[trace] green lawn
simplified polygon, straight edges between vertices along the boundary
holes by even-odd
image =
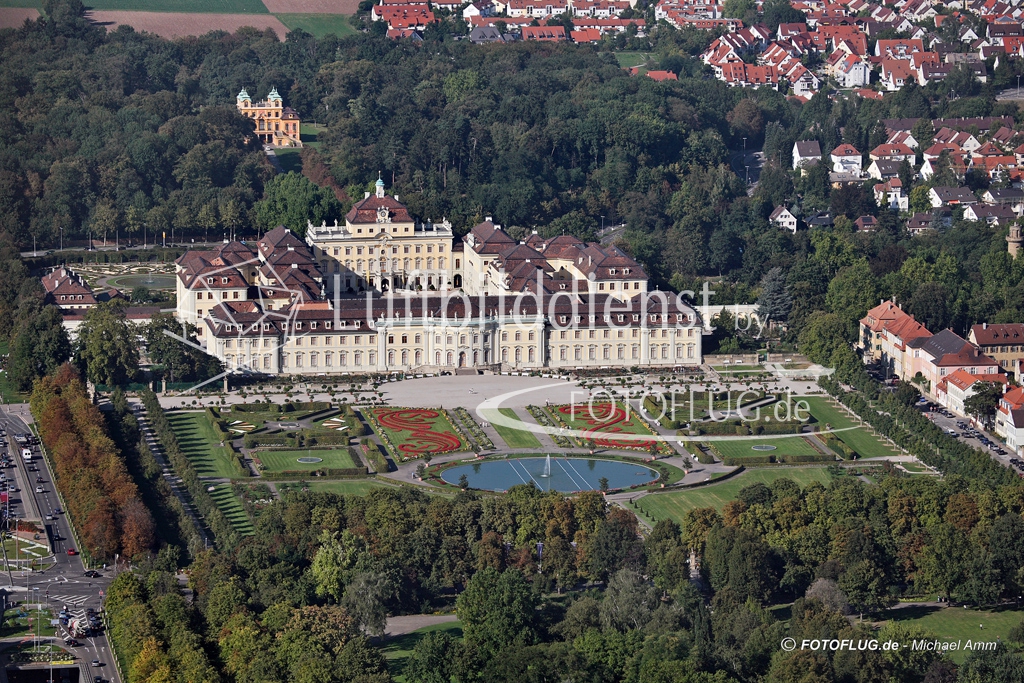
[[[240,478],[230,461],[235,457],[229,448],[220,446],[220,440],[209,421],[205,412],[170,412],[168,418],[176,437],[184,453],[192,463],[200,477]]]
[[[357,467],[348,449],[343,448],[330,450],[282,450],[260,451],[251,454],[261,461],[267,471],[276,472],[291,470],[313,471],[324,468],[339,469]],[[319,458],[323,462],[309,463],[298,462],[299,458],[306,457]]]
[[[426,627],[405,635],[397,636],[388,640],[382,650],[385,657],[392,677],[398,683],[404,683],[406,680],[403,674],[404,668],[415,646],[427,633],[440,631],[446,632],[456,640],[462,640],[462,626],[460,621],[452,621]]]
[[[28,394],[23,394],[16,389],[14,385],[10,380],[6,371],[0,371],[0,395],[4,403],[20,403],[28,401]],[[0,355],[7,355],[9,352],[9,345],[7,340],[0,340]]]
[[[300,173],[302,169],[302,161],[300,157],[301,152],[300,148],[275,148],[275,154],[285,173],[293,171]]]
[[[332,33],[339,38],[357,33],[356,29],[350,24],[350,15],[336,14],[297,14],[290,13],[274,15],[290,30],[301,29],[319,38]]]
[[[625,68],[639,66],[645,64],[651,57],[651,55],[647,53],[635,52],[616,52],[615,55],[620,66]]]
[[[252,522],[245,511],[240,500],[235,494],[230,484],[218,484],[210,494],[217,506],[226,516],[231,524],[240,534],[252,536],[255,532]]]
[[[823,397],[801,397],[799,401],[806,401],[810,407],[811,414],[817,421],[822,430],[827,422],[832,428],[839,429],[850,427],[858,427],[854,430],[835,432],[837,437],[857,452],[860,457],[885,457],[896,455],[895,451],[878,438],[874,436],[865,428],[861,427],[841,409],[832,404],[829,400]]]
[[[798,435],[768,438],[761,440],[722,440],[714,441],[714,446],[725,458],[738,458],[771,455],[777,456],[788,455],[820,455],[819,451],[812,446],[806,439]],[[775,451],[755,451],[752,447],[760,444],[775,446]]]
[[[960,607],[937,607],[935,603],[888,611],[884,616],[920,628],[942,641],[949,640],[994,641],[998,638],[1005,642],[1010,630],[1024,619],[1024,611],[1017,611],[1010,609],[994,611],[967,609]],[[948,653],[954,662],[961,663],[971,652],[962,649]]]
[[[528,448],[540,448],[541,444],[535,435],[531,432],[508,427],[491,422],[491,424],[508,446],[513,449]],[[500,414],[506,417],[512,418],[518,421],[522,421],[516,414],[514,410],[509,408],[499,408]]]
[[[372,489],[388,486],[373,479],[363,479],[359,480],[310,481],[301,483],[280,483],[275,486],[281,494],[288,490],[306,488],[312,491],[333,493],[343,495],[365,496]]]
[[[721,510],[726,503],[736,498],[740,489],[752,483],[761,482],[767,484],[782,478],[790,478],[803,488],[814,481],[827,485],[832,480],[825,467],[802,467],[796,468],[768,468],[747,470],[720,483],[676,492],[648,494],[637,501],[638,506],[647,516],[657,519],[670,518],[681,524],[686,512],[694,508],[711,507]]]

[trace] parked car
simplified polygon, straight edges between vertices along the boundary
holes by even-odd
[[[67,555],[72,556],[74,556],[78,554],[77,550],[74,548],[69,548],[67,551]]]

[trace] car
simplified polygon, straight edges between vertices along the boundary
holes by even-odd
[[[62,509],[59,507],[53,509],[53,514],[56,515],[62,514]]]
[[[84,577],[93,578],[101,578],[102,574],[94,570],[89,570],[84,573]]]
[[[35,488],[35,492],[38,494],[42,494],[44,491],[42,486],[38,486]]]
[[[99,659],[96,659],[92,660],[91,665],[93,667],[98,667],[102,666],[102,664]]]
[[[74,548],[68,548],[67,553],[67,555],[72,556],[74,556],[78,554],[77,550]]]
[[[48,514],[44,518],[48,521],[53,521],[54,519],[54,517],[52,515]]]
[[[94,679],[94,683],[105,683],[104,679],[100,676],[95,676]]]

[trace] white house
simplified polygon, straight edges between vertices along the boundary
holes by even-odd
[[[903,193],[902,183],[897,176],[883,183],[874,184],[874,195],[877,205],[901,212],[905,212],[909,210],[909,196]]]
[[[863,87],[869,84],[871,71],[869,64],[863,60],[860,56],[851,54],[847,56],[834,67],[834,71],[836,79],[842,88],[854,88]]]
[[[770,217],[771,223],[778,226],[786,229],[795,234],[797,230],[797,218],[784,206],[779,205],[773,212]]]
[[[819,143],[815,140],[809,141],[797,141],[794,146],[793,151],[793,170],[817,164],[821,159],[821,151]]]
[[[831,159],[833,166],[833,171],[837,173],[852,173],[861,174],[862,170],[862,159],[861,154],[854,146],[847,143],[842,143],[831,152]]]

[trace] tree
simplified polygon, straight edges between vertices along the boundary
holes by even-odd
[[[78,331],[76,358],[79,365],[83,367],[87,378],[94,383],[110,386],[122,386],[133,378],[139,366],[139,360],[137,336],[133,325],[127,321],[122,305],[117,302],[104,302],[90,309]]]
[[[964,402],[964,409],[966,413],[984,422],[988,423],[994,415],[1002,394],[1001,385],[987,382],[979,382],[974,392]]]
[[[762,325],[779,324],[785,324],[792,308],[792,299],[789,293],[785,275],[781,267],[774,267],[765,274],[761,280],[761,294],[756,301],[757,313]]]
[[[763,20],[773,34],[777,31],[779,24],[784,23],[799,23],[804,21],[804,17],[803,13],[795,9],[788,0],[768,0],[762,4]]]
[[[358,572],[345,589],[343,604],[358,626],[369,634],[379,637],[383,635],[387,618],[387,608],[386,603],[398,590],[397,582],[390,572],[378,571],[372,572]]]
[[[456,602],[458,616],[463,623],[464,637],[466,645],[475,649],[481,659],[485,661],[507,647],[532,645],[537,640],[537,633],[534,626],[536,597],[529,585],[518,570],[510,569],[500,573],[490,567],[476,573],[470,580]]]
[[[221,371],[222,366],[216,358],[207,354],[200,348],[197,336],[197,328],[190,323],[178,321],[173,314],[160,313],[153,316],[144,329],[148,353],[153,363],[164,367],[170,381],[189,381],[207,379]]]
[[[932,206],[929,194],[931,189],[927,186],[918,186],[911,190],[909,196],[909,207],[912,212],[926,212],[931,210]]]
[[[859,319],[864,316],[869,308],[877,303],[875,279],[866,260],[862,258],[839,271],[830,283],[826,295],[826,308],[839,316],[847,325],[848,335],[853,336]]]
[[[331,189],[318,187],[302,175],[294,172],[274,177],[266,186],[263,199],[254,205],[253,212],[255,223],[264,230],[269,230],[278,225],[284,225],[301,237],[305,235],[307,224],[311,222],[318,225],[325,221],[332,222],[342,218],[342,207]]]
[[[825,365],[831,365],[833,356],[838,349],[847,346],[846,336],[850,327],[835,314],[819,311],[810,315],[806,324],[799,336],[799,347],[813,362]]]
[[[911,406],[915,404],[920,397],[920,393],[917,387],[911,383],[901,380],[897,383],[897,388],[894,396],[898,402],[906,406]]]
[[[865,559],[855,563],[846,570],[840,578],[839,587],[847,597],[853,607],[861,613],[874,611],[894,602],[888,591],[889,586],[884,572],[872,559]]]
[[[824,606],[840,614],[845,615],[850,614],[850,606],[845,595],[836,582],[825,578],[818,578],[814,582],[806,591],[805,597],[809,599],[816,599],[821,602]]]
[[[923,325],[930,330],[941,330],[946,328],[950,321],[946,303],[949,298],[946,288],[938,282],[926,282],[917,287],[910,301],[908,308],[910,313]]]
[[[644,580],[635,570],[623,569],[611,576],[604,598],[601,603],[599,613],[603,627],[624,632],[633,629],[638,630],[643,628],[650,620],[659,603],[659,590],[653,585]]]
[[[412,683],[449,683],[456,670],[456,662],[461,654],[461,645],[445,632],[429,632],[417,642],[402,671],[406,679]]]
[[[24,391],[31,389],[33,381],[56,371],[58,367],[71,357],[71,346],[60,310],[55,306],[47,306],[27,319],[16,334],[8,364],[9,375],[19,390]]]

